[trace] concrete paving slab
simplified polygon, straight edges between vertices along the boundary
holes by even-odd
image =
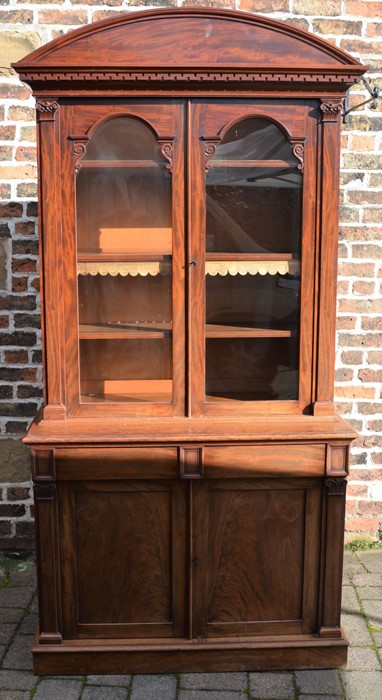
[[[178,697],[178,700],[248,700],[248,696],[240,692],[217,690],[219,691],[193,690],[181,690]],[[162,699],[167,700],[167,697]]]
[[[363,574],[358,574],[353,577],[353,584],[358,587],[359,586],[382,586],[382,573],[367,573]]]
[[[0,689],[17,690],[29,690],[35,687],[38,682],[38,678],[31,672],[27,672],[8,670],[0,670]]]
[[[276,673],[265,672],[261,673],[250,673],[249,676],[251,697],[256,698],[256,700],[289,700],[293,699],[295,695],[295,691],[293,674],[288,672],[282,673]]]
[[[358,586],[357,589],[357,593],[361,600],[382,600],[382,586],[373,587],[371,586]]]
[[[31,637],[27,636],[16,636],[12,642],[3,660],[3,667],[6,669],[10,669],[27,671],[32,670]]]
[[[30,695],[29,691],[24,691],[0,690],[0,700],[29,700],[30,696]]]
[[[87,685],[106,686],[116,686],[127,687],[131,682],[131,675],[91,675],[87,676],[86,683]]]
[[[345,687],[346,700],[381,700],[382,694],[382,672],[378,671],[344,671],[343,673],[344,689]]]
[[[18,631],[21,634],[34,634],[36,630],[38,623],[38,615],[35,613],[28,613],[22,621]]]
[[[112,687],[102,686],[89,686],[85,687],[81,696],[81,700],[127,700],[128,694],[128,690],[125,688],[113,686]]]
[[[0,606],[12,608],[24,608],[28,607],[31,601],[34,591],[33,587],[7,587],[3,589],[0,589]]]
[[[342,691],[340,679],[338,671],[329,669],[330,670],[318,670],[296,671],[296,679],[297,685],[301,692],[307,694],[318,694],[323,693],[329,695],[340,695]]]
[[[177,680],[175,675],[138,675],[133,678],[130,700],[159,700],[159,698],[166,700],[175,700],[177,689]]]
[[[22,608],[9,608],[0,606],[1,612],[1,619],[2,623],[15,622],[19,623],[26,611]]]
[[[360,605],[355,591],[353,587],[347,586],[343,588],[342,597],[342,608],[343,612],[350,613],[356,613],[360,612]]]
[[[370,633],[363,615],[350,615],[346,614],[341,616],[341,622],[342,626],[351,646],[369,646],[372,644],[373,640]]]
[[[180,687],[183,689],[190,689],[219,690],[217,689],[228,690],[241,691],[245,690],[247,683],[247,673],[190,673],[188,674],[181,674],[180,679]]]
[[[69,680],[60,678],[56,679],[48,678],[46,679],[42,679],[38,685],[33,700],[79,700],[82,690],[82,682],[80,681]]]
[[[348,656],[347,670],[380,670],[381,668],[376,652],[369,648],[353,647],[349,649]],[[381,688],[381,699],[382,697],[382,686]]]
[[[378,573],[376,574],[381,574],[382,570],[382,551],[374,551],[357,552],[357,558],[361,563],[368,571]]]
[[[12,639],[17,628],[17,623],[0,623],[0,645],[8,645]]]

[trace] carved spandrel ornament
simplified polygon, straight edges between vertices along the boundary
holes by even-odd
[[[345,496],[346,491],[347,481],[345,478],[329,478],[325,480],[325,484],[327,491],[328,496]]]
[[[343,108],[343,104],[342,100],[340,101],[321,102],[320,109],[322,113],[324,122],[335,122],[341,117]]]
[[[56,115],[59,109],[59,105],[58,102],[50,100],[42,100],[36,102],[36,106],[37,120],[40,121],[55,121]]]

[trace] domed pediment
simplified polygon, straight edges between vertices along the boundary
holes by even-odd
[[[78,29],[45,45],[13,66],[27,82],[52,82],[60,74],[60,81],[80,82],[86,80],[129,82],[148,79],[162,83],[172,79],[181,82],[214,82],[227,79],[227,73],[239,82],[316,82],[326,78],[330,82],[353,82],[365,69],[349,55],[331,44],[287,24],[259,16],[234,11],[195,7],[191,8],[165,9],[125,14]]]

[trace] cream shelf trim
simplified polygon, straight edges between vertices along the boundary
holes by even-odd
[[[213,276],[219,275],[224,276],[229,275],[233,276],[238,275],[254,275],[258,274],[263,275],[275,275],[295,274],[299,272],[300,266],[299,261],[295,260],[278,260],[256,261],[217,261],[206,261],[206,274]]]

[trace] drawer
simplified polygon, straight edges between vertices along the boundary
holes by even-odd
[[[325,472],[325,466],[326,444],[298,444],[278,443],[280,444],[250,445],[207,446],[204,449],[204,475],[208,478],[241,477],[258,475],[269,476],[323,476]]]
[[[55,457],[56,475],[59,480],[95,479],[116,479],[125,478],[140,479],[175,478],[179,475],[178,458],[178,447],[152,447],[123,447],[119,448],[113,447],[75,448],[59,448],[55,450]]]

